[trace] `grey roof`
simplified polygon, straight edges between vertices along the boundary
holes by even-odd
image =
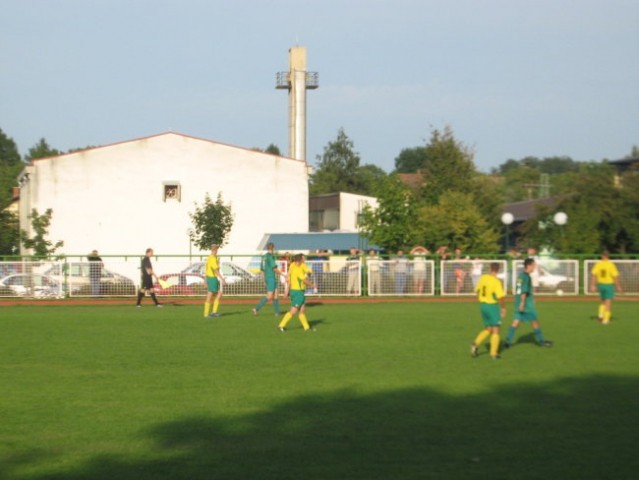
[[[503,213],[510,212],[514,217],[514,222],[522,222],[537,216],[539,206],[540,207],[553,207],[558,203],[559,199],[556,197],[548,197],[546,198],[536,199],[506,204],[503,209]]]

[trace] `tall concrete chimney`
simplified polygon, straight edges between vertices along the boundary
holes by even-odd
[[[306,47],[294,47],[289,50],[289,72],[277,72],[276,83],[276,89],[287,89],[289,93],[289,157],[306,161],[306,90],[318,88],[318,72],[307,72],[306,59]]]

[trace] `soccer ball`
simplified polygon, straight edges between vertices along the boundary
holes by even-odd
[[[563,290],[559,289],[558,290],[557,288],[556,293],[558,296],[562,296],[564,294]]]

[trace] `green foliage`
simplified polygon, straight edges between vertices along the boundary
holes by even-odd
[[[27,231],[22,230],[21,235],[22,244],[27,249],[32,250],[33,254],[38,257],[47,258],[54,254],[56,250],[64,245],[64,241],[58,241],[54,243],[46,238],[48,234],[48,230],[50,226],[53,210],[48,208],[44,214],[40,215],[35,207],[27,217],[31,222],[32,229],[35,235],[30,238]]]
[[[373,243],[382,247],[389,251],[396,251],[401,248],[405,248],[413,243],[417,221],[417,204],[414,196],[394,174],[384,180],[377,195],[379,206],[373,210],[367,204],[364,208],[359,223],[362,234]]]
[[[403,149],[395,160],[395,173],[415,173],[424,168],[428,160],[426,148],[423,146]]]
[[[447,246],[451,249],[458,248],[465,252],[486,253],[496,252],[498,248],[497,241],[499,237],[499,233],[492,229],[480,211],[472,195],[467,193],[452,191],[443,194],[436,205],[424,205],[419,212],[419,236],[414,240],[414,244],[429,245],[434,247],[442,245]]]
[[[336,140],[324,147],[324,154],[317,156],[318,163],[315,172],[311,175],[309,189],[312,195],[340,192],[368,195],[375,194],[377,181],[385,174],[381,168],[371,165],[360,166],[360,155],[353,150],[354,144],[348,137],[343,128],[339,128]]]
[[[476,174],[472,154],[466,147],[455,139],[451,128],[447,126],[443,132],[433,129],[430,142],[426,147],[426,155],[429,160],[424,166],[423,170],[426,177],[426,183],[421,195],[426,203],[435,205],[443,194],[450,190],[461,192],[467,192],[472,189],[473,179]]]
[[[6,210],[0,210],[0,255],[13,255],[18,253],[19,249],[19,220],[15,214]]]
[[[46,158],[62,154],[62,152],[49,146],[45,138],[41,138],[36,145],[29,149],[28,153],[25,157],[25,160],[29,161],[40,158]]]
[[[214,203],[207,193],[205,199],[201,207],[196,204],[196,208],[194,212],[189,214],[194,226],[194,230],[192,236],[192,240],[195,245],[202,250],[208,250],[212,244],[218,244],[220,247],[226,244],[228,235],[231,230],[233,223],[233,216],[231,206],[223,203],[221,191],[219,192]]]
[[[265,150],[266,153],[269,153],[275,155],[281,156],[281,154],[280,150],[278,146],[272,143],[268,145],[268,146]]]
[[[24,164],[21,160],[17,147],[13,139],[9,137],[0,129],[0,210],[6,208],[12,200],[12,188],[17,185],[17,177],[24,166]]]

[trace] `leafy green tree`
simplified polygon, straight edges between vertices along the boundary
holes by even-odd
[[[40,158],[45,158],[55,156],[62,154],[62,152],[49,146],[45,138],[41,138],[36,145],[30,148],[25,158],[28,162],[29,161]]]
[[[269,153],[275,155],[281,156],[281,154],[280,150],[278,146],[272,143],[268,145],[268,146],[265,150],[266,153]]]
[[[428,160],[426,149],[424,146],[418,146],[416,147],[403,149],[395,160],[395,173],[415,173],[424,167]]]
[[[204,201],[201,206],[196,205],[195,211],[189,214],[194,226],[194,229],[191,238],[194,244],[202,250],[208,250],[213,243],[221,246],[225,245],[227,241],[227,237],[231,230],[234,221],[231,206],[224,204],[221,192],[219,192],[214,203],[207,193]]]
[[[44,214],[40,215],[35,207],[27,217],[31,222],[32,229],[35,235],[30,238],[27,231],[22,230],[21,234],[23,246],[27,249],[31,250],[35,256],[46,258],[54,254],[56,250],[64,245],[64,241],[58,241],[54,243],[46,238],[48,235],[48,230],[50,226],[53,210],[48,208]]]
[[[6,208],[12,200],[12,188],[17,185],[17,177],[24,166],[16,145],[13,139],[9,137],[0,129],[0,210]]]
[[[466,252],[483,253],[492,253],[498,250],[499,233],[492,228],[482,214],[473,196],[469,193],[450,191],[443,194],[436,205],[428,204],[422,207],[419,212],[419,234],[415,240],[415,244],[431,246],[433,250],[439,246],[444,245],[451,249],[459,248]]]
[[[443,132],[434,129],[431,135],[430,142],[425,149],[429,160],[424,166],[423,171],[426,177],[425,184],[422,195],[427,204],[436,205],[440,197],[447,191],[467,192],[471,190],[474,177],[476,173],[472,154],[469,149],[455,139],[451,128],[447,126]]]
[[[19,220],[15,214],[6,210],[0,210],[0,255],[13,255],[18,253],[19,249]]]
[[[361,166],[359,154],[354,151],[354,145],[352,141],[346,134],[343,128],[339,128],[336,140],[329,143],[324,149],[324,154],[317,156],[318,163],[315,172],[311,175],[309,189],[312,195],[340,192],[344,192],[367,195],[373,195],[376,189],[376,183],[385,173],[378,167],[371,165]]]
[[[417,205],[413,195],[394,174],[384,179],[377,194],[378,208],[372,209],[368,204],[364,208],[359,223],[362,234],[371,242],[389,251],[394,251],[412,245],[415,234],[415,227],[417,223]]]

